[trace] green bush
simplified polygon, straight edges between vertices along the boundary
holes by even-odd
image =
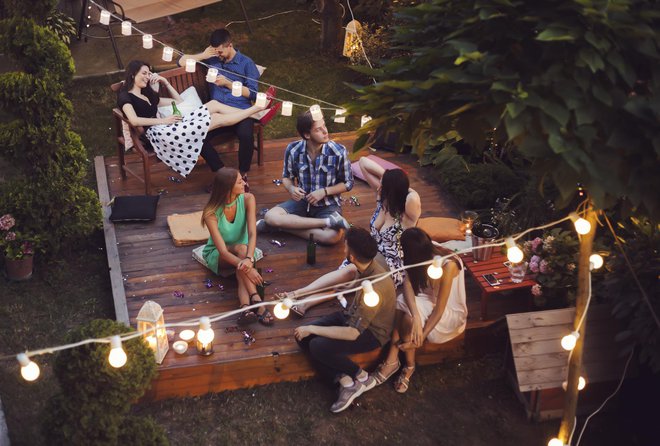
[[[123,343],[123,347],[128,357],[127,363],[119,369],[110,366],[107,359],[110,349],[109,344],[87,344],[59,353],[54,363],[54,372],[64,392],[51,400],[47,407],[43,429],[51,444],[62,445],[92,444],[97,445],[116,445],[126,422],[134,429],[135,425],[127,421],[131,404],[142,396],[150,384],[156,373],[156,366],[152,350],[139,337]],[[66,341],[72,343],[89,338],[102,338],[131,331],[131,329],[116,321],[96,319],[71,332]],[[149,429],[155,432],[157,428],[147,422]],[[161,438],[154,433],[151,437]],[[164,444],[148,442],[144,444]],[[132,441],[129,444],[140,444]]]
[[[170,444],[162,427],[155,422],[151,417],[138,417],[132,416],[124,418],[124,423],[121,427],[121,431],[119,435],[117,444],[122,445],[149,446],[165,446]]]

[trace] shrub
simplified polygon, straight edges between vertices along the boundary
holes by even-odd
[[[155,422],[151,417],[138,417],[132,416],[125,418],[120,430],[117,444],[124,445],[149,446],[164,446],[170,444],[162,427]]]

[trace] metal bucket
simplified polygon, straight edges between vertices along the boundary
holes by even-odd
[[[492,242],[499,237],[499,231],[494,226],[486,224],[482,224],[475,228],[472,237],[472,245],[473,247],[472,252],[475,261],[485,261],[490,259],[494,247],[477,248],[481,246]]]

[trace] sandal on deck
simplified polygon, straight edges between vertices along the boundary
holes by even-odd
[[[267,308],[263,307],[259,307],[257,311],[257,321],[265,326],[271,326],[274,322],[274,318],[271,312]],[[259,296],[258,293],[254,293],[249,296],[251,304],[259,303],[263,302],[260,300],[254,300],[252,296]]]
[[[415,366],[410,367],[405,365],[401,370],[401,372],[398,377],[394,385],[396,392],[400,393],[404,393],[409,389],[410,379],[415,370]],[[410,375],[406,376],[408,371],[410,371]]]
[[[395,363],[382,362],[377,368],[373,375],[376,382],[376,386],[383,384],[385,382],[400,369],[401,365],[400,361],[397,360]],[[389,374],[384,374],[382,370],[386,366],[391,366],[396,364],[396,366]]]
[[[305,311],[301,311],[301,307],[298,305],[293,305],[290,309],[291,312],[299,318],[303,318],[305,314]]]
[[[247,325],[256,322],[258,319],[258,315],[251,310],[247,309],[246,310],[242,312],[239,316],[237,320],[238,325]],[[240,307],[242,308],[246,307],[249,305],[245,304]]]

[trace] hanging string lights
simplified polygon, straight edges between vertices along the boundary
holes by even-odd
[[[581,217],[576,213],[572,212],[569,216],[573,222],[577,233],[581,235],[587,235],[591,230],[591,224],[585,219]]]
[[[21,374],[23,378],[27,381],[33,381],[37,379],[40,375],[40,371],[39,367],[35,362],[31,361],[25,353],[21,353],[17,355],[17,359],[21,367]]]
[[[435,256],[432,264],[428,266],[427,272],[428,276],[434,280],[438,279],[442,276],[443,272],[442,265],[442,256]]]
[[[378,294],[373,287],[372,281],[368,280],[364,280],[361,284],[363,291],[363,300],[365,304],[370,307],[374,307],[379,304],[380,298]]]
[[[111,366],[116,368],[120,368],[126,364],[127,360],[127,356],[125,352],[122,347],[122,342],[120,336],[116,335],[111,337],[111,348],[108,359]]]
[[[513,263],[521,263],[524,257],[523,251],[520,248],[515,242],[513,238],[508,237],[505,242],[507,249],[507,259]]]

